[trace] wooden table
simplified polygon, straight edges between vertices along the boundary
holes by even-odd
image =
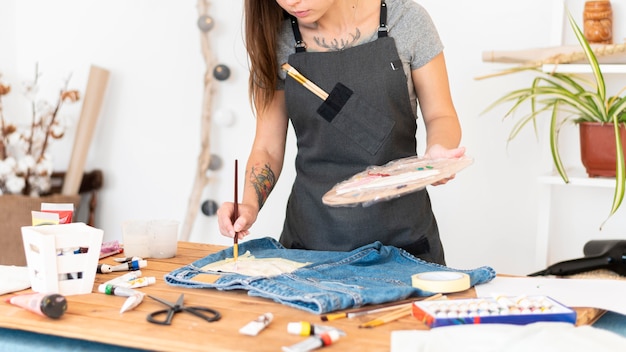
[[[280,351],[282,346],[288,346],[302,341],[304,337],[287,334],[287,322],[308,321],[316,324],[334,326],[348,333],[333,345],[326,347],[324,351],[390,351],[390,332],[397,330],[428,329],[425,325],[410,316],[375,328],[367,329],[358,328],[359,324],[377,316],[321,322],[320,316],[262,298],[248,296],[246,291],[220,291],[212,289],[198,289],[174,287],[166,284],[163,278],[164,274],[224,248],[220,246],[180,241],[176,257],[168,259],[148,259],[148,267],[142,269],[143,276],[155,276],[158,283],[137,290],[174,302],[182,292],[185,296],[185,305],[203,305],[217,310],[223,315],[220,321],[209,323],[189,314],[177,314],[169,327],[147,323],[146,314],[166,307],[146,296],[142,303],[132,311],[120,315],[119,310],[126,298],[97,293],[97,285],[124,273],[98,274],[94,286],[94,293],[68,296],[68,310],[60,320],[44,318],[16,306],[5,303],[5,299],[14,294],[0,295],[0,327],[23,330],[69,338],[85,340],[151,350],[172,351]],[[240,328],[260,315],[270,311],[274,316],[273,322],[256,337],[243,335],[238,332]],[[590,323],[600,315],[601,311],[593,309],[576,309],[579,313],[579,324]],[[475,296],[474,289],[447,296],[451,298],[466,298]],[[104,258],[100,263],[117,264],[110,258]]]

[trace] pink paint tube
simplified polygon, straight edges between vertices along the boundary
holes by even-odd
[[[70,203],[41,203],[41,212],[48,212],[55,213],[59,214],[59,224],[67,224],[72,223],[72,221],[74,210],[74,204]]]
[[[22,294],[10,297],[7,301],[12,304],[23,308],[39,315],[55,319],[59,318],[64,314],[67,309],[67,301],[65,297],[59,294],[35,293],[31,294]]]

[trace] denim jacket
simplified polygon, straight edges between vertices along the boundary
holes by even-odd
[[[314,313],[319,314],[371,304],[378,304],[408,298],[414,296],[428,296],[434,294],[419,289],[412,286],[411,276],[417,273],[435,271],[450,271],[463,272],[469,275],[471,286],[488,282],[497,275],[491,267],[485,266],[470,270],[459,270],[421,260],[401,249],[376,242],[348,252],[322,251],[287,249],[274,239],[268,237],[239,243],[239,251],[243,253],[249,251],[255,258],[282,258],[294,261],[312,263],[292,272],[269,277],[255,276],[246,276],[235,273],[209,272],[201,270],[205,265],[233,257],[232,247],[219,251],[173,271],[164,276],[168,285],[192,288],[214,288],[220,290],[231,290],[240,289],[247,290],[249,295],[267,298],[283,304]],[[216,281],[210,282],[193,279],[201,274],[219,275]]]

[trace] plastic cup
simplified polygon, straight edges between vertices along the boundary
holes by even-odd
[[[147,225],[149,256],[151,258],[171,258],[175,256],[177,251],[179,221],[173,220],[150,220]]]
[[[124,254],[127,257],[137,257],[146,258],[150,256],[150,250],[149,246],[150,242],[150,237],[148,233],[148,221],[142,220],[130,220],[123,222],[122,227]]]

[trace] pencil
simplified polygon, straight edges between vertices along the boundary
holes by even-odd
[[[235,159],[234,186],[234,200],[233,221],[233,226],[239,215],[238,212],[238,161],[239,160]],[[238,255],[238,233],[235,233],[233,240],[234,241],[233,250],[233,257],[235,264],[235,268],[237,263]]]
[[[284,63],[281,67],[287,74],[293,78],[299,83],[323,100],[326,100],[328,97],[328,93],[312,82],[305,77],[293,67],[289,63]]]
[[[410,314],[412,309],[412,305],[404,306],[394,311],[367,322],[363,324],[359,325],[359,328],[371,328],[379,326],[384,324],[390,322],[397,320],[406,316]],[[424,299],[422,301],[434,300],[442,298],[444,296],[440,293],[431,296]]]

